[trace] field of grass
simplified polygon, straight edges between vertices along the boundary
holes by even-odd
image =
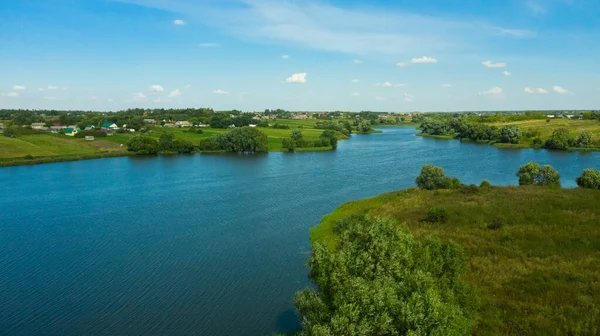
[[[0,160],[3,160],[24,157],[28,155],[35,157],[49,157],[65,155],[95,154],[99,153],[118,152],[124,152],[127,150],[118,145],[104,140],[88,141],[78,138],[72,138],[61,135],[47,133],[49,134],[43,134],[27,135],[16,138],[11,138],[0,136]]]
[[[532,186],[528,187],[502,187],[480,188],[474,193],[465,193],[455,190],[426,191],[414,189],[385,194],[374,198],[344,204],[323,218],[321,225],[310,230],[312,243],[320,242],[335,248],[335,236],[333,229],[336,221],[348,215],[365,212],[372,216],[392,218],[406,226],[418,237],[433,235],[459,243],[464,247],[470,259],[464,279],[475,286],[480,302],[473,335],[600,335],[600,206],[600,191],[583,189],[554,189]],[[444,208],[449,216],[445,224],[430,224],[422,221],[430,208]]]
[[[530,130],[537,130],[540,134],[540,138],[544,141],[548,139],[551,136],[552,132],[558,128],[567,127],[572,135],[576,137],[583,132],[588,132],[593,135],[595,147],[600,147],[600,121],[594,120],[577,120],[565,119],[559,118],[561,119],[551,119],[549,123],[545,120],[528,120],[524,121],[491,123],[490,125],[492,125],[500,127],[508,125],[517,125],[523,133]],[[533,143],[533,138],[529,139],[524,139],[521,141],[531,146]]]

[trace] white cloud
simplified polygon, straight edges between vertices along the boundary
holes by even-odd
[[[157,98],[152,100],[152,102],[159,103],[157,102],[161,102],[161,98],[159,97]]]
[[[183,20],[177,19],[178,20],[174,20],[173,23],[176,25],[185,25],[185,22]]]
[[[395,65],[398,67],[407,67],[408,65],[409,64],[402,62],[400,62]]]
[[[191,85],[187,85],[184,87],[187,91],[187,89],[191,88]]]
[[[505,76],[509,76],[512,74],[508,71],[504,71],[503,73]]]
[[[536,88],[535,91],[536,93],[541,94],[548,94],[548,91],[542,88]]]
[[[378,96],[377,97],[376,95],[375,100],[381,101],[384,100],[384,97]]]
[[[108,98],[107,101],[108,102],[112,102],[115,101],[111,98]]]
[[[395,84],[394,87],[403,87],[407,85],[408,84],[402,83],[398,84]]]
[[[488,95],[498,95],[502,94],[503,91],[502,88],[498,87],[496,87],[489,90],[485,91],[479,94]]]
[[[383,82],[385,83],[381,83],[379,84],[378,82],[377,86],[388,87],[390,87],[394,85],[390,82]]]
[[[282,59],[288,59],[291,57],[288,55],[284,55],[283,54]]]
[[[529,38],[534,37],[537,35],[535,32],[525,29],[506,29],[497,27],[496,31],[498,35],[506,36],[518,38]]]
[[[44,99],[47,100],[57,100],[57,97],[53,96],[45,96]]]
[[[307,78],[306,80],[307,73],[296,73],[286,79],[285,83],[294,84],[302,84],[307,83]]]
[[[547,11],[545,7],[541,5],[542,4],[538,1],[534,0],[526,0],[525,3],[525,4],[532,13],[538,15],[545,14]]]
[[[434,58],[425,56],[424,56],[420,58],[413,58],[410,63],[419,64],[438,63],[438,60]]]
[[[93,95],[88,98],[91,100],[97,100],[97,96],[96,96]]]
[[[361,64],[364,62],[362,60],[354,59],[353,62],[355,64]]]
[[[334,5],[318,0],[292,1],[260,0],[199,1],[183,0],[116,0],[189,16],[208,26],[240,39],[268,44],[275,44],[358,55],[376,54],[401,55],[411,52],[427,53],[456,48],[484,48],[488,45],[496,43],[501,31],[519,31],[514,27],[498,27],[480,20],[450,19],[446,17],[436,17],[423,15],[405,10],[393,10],[369,5],[353,6]]]
[[[445,88],[450,88],[453,86],[450,84],[443,84],[442,87]]]
[[[140,92],[139,93],[135,93],[133,96],[133,100],[135,101],[139,101],[147,99],[147,96]]]
[[[413,95],[408,94],[404,94],[404,101],[409,102],[413,102],[415,98]]]
[[[175,90],[170,93],[169,93],[168,97],[171,98],[178,96],[180,96],[182,94],[180,90],[178,89]]]
[[[62,89],[63,91],[67,91],[69,89],[67,87],[63,87]]]
[[[48,86],[47,89],[50,90],[56,90],[59,88],[55,86]]]
[[[359,94],[361,93],[355,92],[351,94],[351,95],[356,97],[361,95]]]
[[[506,67],[506,63],[494,63],[490,60],[488,60],[481,63],[488,68],[501,68]]]
[[[10,92],[8,93],[2,93],[2,96],[14,97],[18,97],[21,95],[17,92]]]
[[[524,90],[524,92],[531,94],[535,93],[535,91],[528,87],[527,86]]]
[[[214,90],[213,93],[216,94],[229,94],[229,92],[227,91],[223,91],[225,90],[217,89],[219,90]]]
[[[218,47],[220,45],[216,43],[201,43],[200,45],[199,43],[199,47],[208,48],[214,47]]]
[[[561,94],[571,94],[573,93],[568,90],[567,90],[560,86],[553,86],[553,90],[558,93]]]
[[[38,88],[39,91],[44,91],[44,88]]]
[[[25,90],[25,86],[15,85],[11,88],[14,90]]]
[[[360,80],[358,79],[352,79],[351,82],[355,84],[360,82]]]
[[[155,92],[163,92],[164,90],[164,88],[162,86],[158,85],[151,85],[150,87],[150,91]]]

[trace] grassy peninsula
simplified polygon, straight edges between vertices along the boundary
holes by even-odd
[[[365,200],[346,203],[324,218],[321,224],[311,230],[312,243],[323,243],[335,250],[338,235],[333,231],[337,222],[352,215],[360,214],[391,219],[408,229],[417,238],[433,236],[462,245],[468,257],[468,263],[463,278],[469,284],[473,285],[479,299],[479,309],[474,322],[473,335],[591,335],[600,333],[600,206],[600,190],[584,189],[565,189],[537,186],[513,187],[475,187],[451,190],[423,190],[415,188],[386,194]],[[433,210],[445,213],[443,222],[433,223],[426,220]]]

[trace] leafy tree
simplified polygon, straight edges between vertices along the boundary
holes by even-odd
[[[552,149],[558,149],[562,150],[566,149],[571,146],[574,145],[575,141],[570,134],[568,128],[564,127],[555,130],[550,138],[546,142],[544,145],[545,148]]]
[[[576,142],[577,143],[577,147],[585,148],[589,148],[593,146],[593,139],[592,135],[588,132],[584,132],[580,134]]]
[[[143,135],[136,135],[129,141],[128,146],[128,151],[135,152],[139,154],[154,154],[158,153],[160,149],[158,141],[150,137]]]
[[[556,186],[560,186],[560,175],[552,166],[546,165],[542,168],[538,163],[530,162],[520,167],[520,168],[516,175],[519,177],[519,185],[529,185]]]
[[[456,178],[453,178],[446,176],[442,168],[428,164],[423,166],[420,175],[416,179],[416,183],[419,188],[427,190],[448,189],[452,189],[459,188],[461,185],[460,181]]]
[[[296,147],[296,143],[293,139],[289,138],[284,138],[282,141],[282,147],[288,150],[289,151],[294,151]]]
[[[160,135],[159,140],[159,147],[161,151],[171,151],[172,149],[173,136],[174,135],[164,132]]]
[[[242,127],[240,128],[236,128],[224,134],[221,134],[215,137],[216,146],[219,150],[223,150],[231,152],[242,152],[246,153],[261,152],[268,152],[268,140],[266,135],[258,129],[250,127]]]
[[[331,130],[326,130],[320,135],[320,139],[324,146],[331,146],[334,151],[337,147],[338,140],[335,131]]]
[[[5,137],[14,138],[18,137],[19,135],[19,131],[17,127],[12,126],[4,129],[3,134]]]
[[[298,141],[303,138],[303,135],[301,130],[296,129],[292,131],[291,135],[291,139],[295,141]]]
[[[585,169],[581,176],[576,179],[577,184],[579,187],[591,189],[600,189],[600,171],[593,169]]]
[[[538,175],[539,175],[541,171],[541,167],[537,163],[531,162],[520,167],[516,175],[519,177],[519,185],[532,185],[536,183],[536,179]]]
[[[322,245],[316,244],[308,264],[311,270],[309,277],[317,286],[316,290],[307,289],[296,294],[295,303],[303,328],[301,335],[470,335],[477,303],[473,289],[461,279],[467,260],[461,247],[457,244],[442,242],[436,238],[415,239],[407,230],[389,220],[355,217],[350,217],[337,224],[336,231],[340,234],[339,245],[334,252]]]
[[[360,122],[357,128],[359,133],[360,132],[363,133],[367,133],[373,130],[372,126],[369,122],[363,121],[364,122]]]
[[[500,131],[500,138],[501,142],[506,143],[510,143],[515,144],[519,143],[519,141],[521,137],[521,132],[519,127],[514,125],[510,125],[503,127]]]

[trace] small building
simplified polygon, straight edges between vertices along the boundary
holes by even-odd
[[[0,129],[4,129],[4,124],[2,123],[0,123]]]
[[[69,127],[65,129],[65,135],[73,137],[74,136],[81,131],[81,129],[77,127],[75,128]]]
[[[144,121],[143,119],[144,123],[151,124],[155,124],[158,122],[154,119],[144,119]]]
[[[102,124],[101,128],[104,130],[117,130],[118,128],[118,127],[115,123],[111,122],[106,122]]]
[[[250,124],[247,126],[252,127],[257,127],[257,125],[255,124]]]
[[[185,127],[190,127],[194,125],[188,121],[177,121],[175,124],[176,126],[180,128]]]
[[[96,140],[95,139],[95,137],[93,136],[85,136],[85,140],[90,141]]]
[[[162,126],[164,127],[173,128],[175,127],[175,123],[166,123]]]
[[[555,118],[555,115],[548,115],[545,117],[550,118]]]
[[[235,124],[232,124],[227,127],[229,128],[235,128],[236,127]]]
[[[95,129],[94,125],[90,124],[88,124],[85,128],[84,130],[89,131],[89,130],[93,130]]]
[[[31,123],[31,128],[34,130],[47,130],[46,124],[42,122]]]
[[[210,126],[207,124],[198,124],[197,127],[202,128],[207,128]]]
[[[575,115],[566,115],[566,118],[571,119],[575,117]]]

